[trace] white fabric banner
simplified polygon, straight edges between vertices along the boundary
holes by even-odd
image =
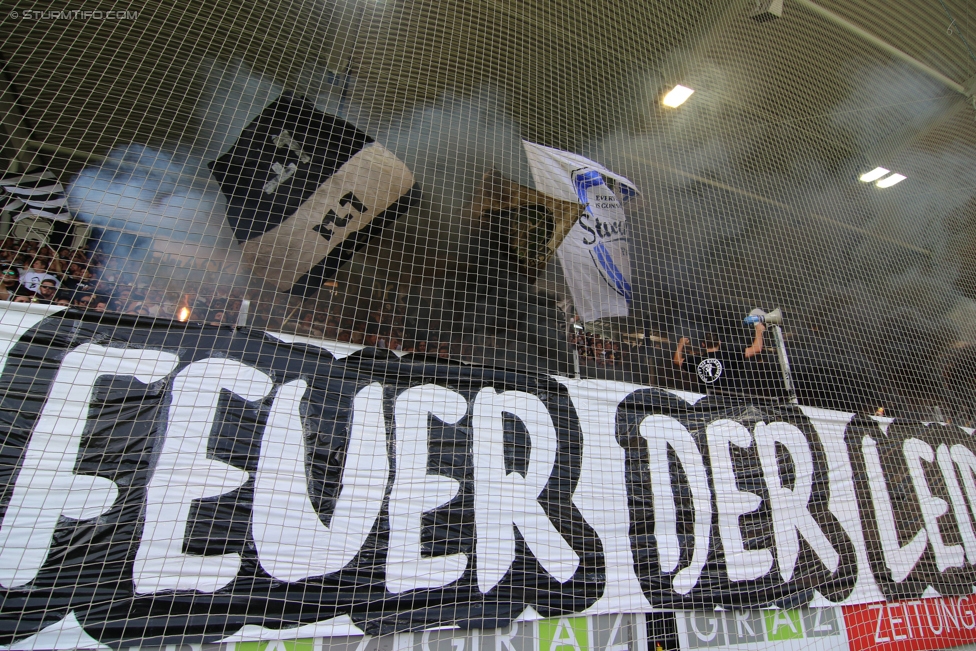
[[[628,316],[631,299],[629,241],[626,217],[621,202],[637,192],[631,181],[580,155],[523,141],[537,189],[560,199],[581,202],[587,209],[567,235],[557,251],[577,313],[586,322],[606,317]],[[606,183],[608,177],[616,187],[617,193]]]

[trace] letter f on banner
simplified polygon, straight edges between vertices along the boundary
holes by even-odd
[[[145,384],[162,379],[177,367],[178,356],[158,351],[111,348],[85,343],[65,355],[28,444],[22,467],[14,484],[12,497],[0,527],[0,585],[8,589],[23,586],[34,579],[47,557],[60,516],[80,520],[98,517],[110,508],[117,498],[118,488],[113,482],[103,477],[73,474],[97,379],[103,375],[130,376]]]
[[[537,498],[546,487],[555,464],[557,445],[556,431],[546,406],[535,396],[526,392],[510,391],[499,394],[491,388],[485,388],[478,393],[473,410],[475,502],[477,536],[476,549],[478,585],[482,593],[487,593],[500,582],[515,559],[515,538],[513,525],[518,527],[527,545],[545,570],[560,583],[566,583],[575,573],[579,564],[579,557],[554,527]],[[528,431],[531,442],[531,455],[525,477],[506,471],[504,459],[504,417],[505,413],[520,419]]]

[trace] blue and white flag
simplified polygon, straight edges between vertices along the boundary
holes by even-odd
[[[607,317],[627,317],[632,298],[628,228],[622,202],[636,195],[637,191],[633,182],[580,155],[524,141],[524,146],[537,189],[562,200],[576,200],[586,206],[584,212],[563,241],[557,251],[576,311],[585,322]],[[608,178],[616,191],[608,183]]]

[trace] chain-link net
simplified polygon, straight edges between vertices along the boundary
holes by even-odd
[[[38,3],[1,0],[0,30],[0,643],[12,650],[137,647],[378,651],[647,651],[720,647],[750,649],[927,649],[976,642],[976,199],[976,27],[969,2],[791,0],[567,2],[344,0],[273,3]]]

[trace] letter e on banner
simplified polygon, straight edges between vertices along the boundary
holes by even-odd
[[[976,564],[976,532],[974,532],[967,504],[960,487],[954,464],[949,446],[943,444],[938,446],[936,456],[952,505],[954,517],[964,546],[966,558],[970,564]]]
[[[458,494],[460,483],[453,478],[427,473],[429,426],[429,417],[433,416],[450,426],[460,421],[467,413],[467,402],[461,394],[435,385],[422,385],[405,390],[397,398],[395,405],[396,445],[396,473],[389,506],[390,532],[386,571],[387,590],[394,594],[416,589],[442,587],[460,579],[467,567],[467,555],[462,553],[431,557],[421,557],[422,517],[424,513],[446,504]]]
[[[166,435],[148,490],[144,533],[134,561],[133,578],[136,593],[145,594],[165,590],[196,590],[202,592],[214,592],[233,581],[239,570],[241,556],[236,553],[203,556],[183,553],[183,545],[192,500],[218,496],[241,487],[250,478],[247,472],[207,456],[207,446],[216,415],[221,390],[227,390],[249,401],[261,400],[271,392],[273,385],[271,378],[257,370],[234,360],[210,358],[189,364],[174,378]]]
[[[768,573],[772,567],[773,557],[768,549],[745,550],[739,517],[759,509],[762,501],[757,494],[739,490],[729,447],[733,445],[742,448],[752,447],[752,435],[746,427],[734,420],[722,419],[709,424],[706,430],[718,513],[719,530],[724,548],[728,576],[731,581],[744,581],[756,579]]]
[[[913,438],[904,441],[903,450],[914,488],[918,499],[928,535],[928,539],[932,546],[939,571],[943,572],[950,567],[962,567],[965,561],[964,550],[961,545],[945,545],[938,520],[949,511],[949,504],[944,500],[934,495],[929,487],[922,464],[923,460],[931,464],[935,461],[935,453],[930,445],[918,439]]]

